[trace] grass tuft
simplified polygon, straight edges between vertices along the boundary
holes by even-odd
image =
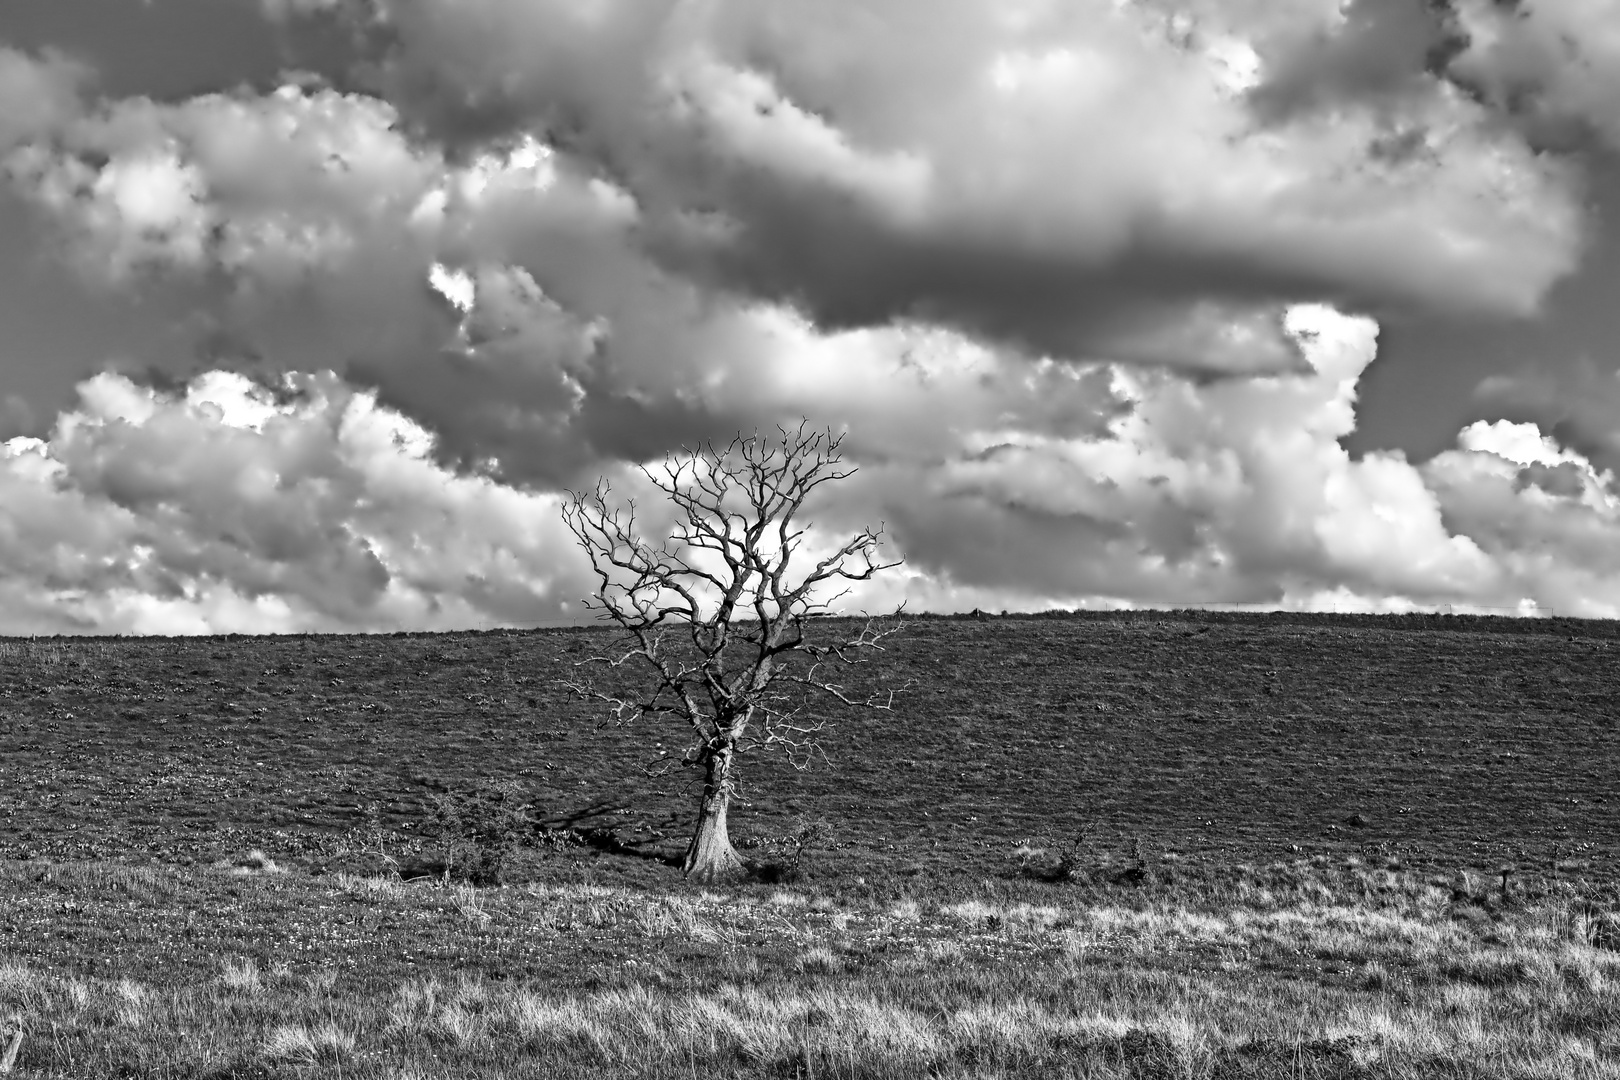
[[[220,980],[222,986],[229,990],[244,994],[256,994],[265,989],[265,984],[258,967],[252,959],[233,960],[228,958],[222,965]]]
[[[311,1026],[303,1023],[283,1024],[276,1026],[265,1039],[264,1052],[269,1059],[307,1065],[326,1065],[343,1063],[353,1052],[356,1045],[356,1037],[330,1021]]]

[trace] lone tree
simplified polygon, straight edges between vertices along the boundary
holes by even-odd
[[[842,462],[841,436],[803,424],[768,438],[739,436],[721,450],[711,444],[666,457],[661,468],[641,470],[673,508],[676,522],[666,538],[652,542],[639,535],[635,501],[617,503],[605,481],[589,492],[571,492],[563,515],[597,572],[598,588],[585,605],[624,631],[624,648],[580,661],[576,690],[603,701],[621,724],[651,716],[686,727],[692,740],[679,764],[702,771],[702,801],[682,869],[690,877],[710,882],[742,873],[743,863],[729,841],[727,815],[737,784],[736,757],[754,748],[780,749],[798,769],[822,752],[815,738],[822,724],[804,716],[805,699],[821,694],[845,705],[888,710],[896,690],[853,695],[831,678],[836,669],[865,662],[900,625],[866,618],[857,629],[816,638],[848,586],[899,564],[879,558],[882,529],[865,528],[792,577],[806,530],[796,519],[817,488],[849,478],[856,470]],[[595,668],[619,683],[626,668],[640,672],[643,689],[634,693],[602,688],[586,674]],[[674,765],[666,753],[657,764]]]

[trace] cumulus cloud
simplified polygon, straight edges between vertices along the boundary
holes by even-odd
[[[1602,546],[1619,525],[1608,458],[1541,414],[1470,427],[1434,461],[1346,453],[1360,377],[1376,353],[1377,322],[1343,312],[1427,308],[1527,314],[1578,258],[1581,217],[1572,162],[1534,149],[1475,70],[1491,51],[1480,12],[1373,0],[1177,0],[806,2],[783,0],[265,0],[273,18],[347,17],[377,34],[374,93],[343,92],[306,81],[263,96],[239,90],[176,101],[87,101],[84,74],[64,61],[0,51],[0,104],[45,103],[0,114],[0,175],[54,226],[63,251],[104,288],[159,298],[209,341],[209,370],[159,389],[108,373],[90,380],[44,441],[12,439],[0,460],[0,596],[13,626],[126,630],[376,628],[554,621],[588,585],[556,514],[558,491],[607,474],[635,492],[633,465],[695,442],[809,418],[846,431],[858,478],[814,508],[819,540],[883,521],[908,569],[851,600],[875,608],[906,596],[923,608],[1222,602],[1296,606],[1479,606],[1609,613],[1620,607],[1620,585]],[[24,427],[28,402],[0,405],[0,438]]]
[[[78,407],[60,416],[48,440],[16,438],[0,446],[0,632],[95,630],[148,633],[385,629],[520,624],[567,619],[569,604],[583,594],[581,566],[557,515],[557,497],[521,493],[483,479],[450,475],[431,461],[430,434],[329,375],[300,377],[272,390],[221,371],[199,378],[178,395],[166,395],[107,373],[84,383]]]
[[[382,99],[290,90],[261,100],[214,96],[172,106],[120,102],[12,162],[13,176],[85,239],[94,258],[117,270],[155,262],[297,283],[313,269],[366,258],[423,275],[433,262],[515,264],[586,323],[665,291],[661,306],[788,304],[827,330],[931,322],[1038,357],[1126,360],[1237,374],[1295,369],[1302,362],[1280,320],[1301,299],[1528,313],[1578,256],[1580,214],[1567,164],[1534,154],[1479,103],[1429,75],[1409,49],[1370,74],[1361,59],[1411,28],[1387,4],[1307,5],[1286,16],[1249,4],[934,2],[608,2],[588,5],[534,0],[359,0],[274,6],[283,15],[343,9],[380,28]],[[492,145],[539,147],[543,191],[469,191]],[[1340,71],[1303,88],[1303,72]],[[558,267],[563,251],[588,272]]]
[[[1599,470],[1583,457],[1562,449],[1533,425],[1504,422],[1473,424],[1461,434],[1458,449],[1440,455],[1423,466],[1424,476],[1446,508],[1448,526],[1471,537],[1508,578],[1539,605],[1568,613],[1613,617],[1620,613],[1620,508],[1612,472]]]
[[[408,115],[451,137],[500,125],[556,131],[571,149],[618,177],[642,204],[653,249],[665,263],[736,289],[796,302],[824,325],[877,324],[898,316],[936,320],[1041,354],[1116,355],[1202,303],[1255,311],[1304,298],[1530,311],[1549,283],[1573,267],[1578,217],[1563,167],[1533,155],[1480,106],[1424,72],[1418,55],[1378,102],[1361,101],[1348,73],[1333,87],[1333,109],[1261,110],[1256,95],[1294,80],[1311,43],[1333,33],[1381,42],[1393,32],[1312,22],[1288,35],[1241,3],[1168,13],[1160,4],[857,3],[743,2],[562,4],[485,0],[452,4],[379,2],[394,50],[392,95]],[[1143,358],[1214,368],[1222,351],[1165,344],[1142,344]]]
[[[738,425],[739,416],[711,416],[701,398],[714,364],[733,364],[769,345],[769,319],[743,304],[713,295],[649,262],[636,248],[639,208],[628,193],[531,138],[515,139],[458,160],[407,137],[392,107],[372,97],[291,86],[267,97],[210,95],[168,105],[138,99],[115,103],[66,125],[54,138],[21,145],[4,160],[12,184],[55,222],[70,254],[90,278],[113,288],[160,289],[189,283],[207,289],[194,304],[225,360],[254,357],[272,369],[339,369],[434,428],[445,459],[559,486],[589,462],[640,458]]]
[[[1215,603],[1336,609],[1466,608],[1594,615],[1620,614],[1620,503],[1611,474],[1529,424],[1479,421],[1460,432],[1454,448],[1418,466],[1391,452],[1352,459],[1337,440],[1353,428],[1356,383],[1375,353],[1377,325],[1323,308],[1295,308],[1286,324],[1310,364],[1307,372],[1210,383],[1126,365],[1031,364],[943,330],[919,327],[818,336],[797,314],[778,312],[779,363],[740,374],[753,382],[720,389],[755,403],[781,400],[848,431],[857,476],[810,507],[813,545],[880,521],[906,567],[848,598],[851,611],[899,602],[935,609]],[[8,629],[84,629],[159,632],[520,625],[569,619],[591,585],[551,495],[527,492],[435,464],[431,433],[328,373],[269,388],[216,371],[169,395],[109,374],[90,379],[46,440],[14,439],[0,453],[0,575]],[[609,470],[616,488],[639,501],[653,536],[669,515],[633,470]],[[838,369],[870,374],[861,384],[810,379],[803,351]],[[446,280],[470,313],[487,281],[471,280],[471,294]]]
[[[861,474],[860,512],[885,516],[912,575],[885,594],[936,606],[985,607],[1230,603],[1341,610],[1429,607],[1609,615],[1620,612],[1619,507],[1612,474],[1528,424],[1479,422],[1459,432],[1455,448],[1418,465],[1393,452],[1352,459],[1337,441],[1353,429],[1356,383],[1375,354],[1376,324],[1318,308],[1293,310],[1288,324],[1311,363],[1309,373],[1206,384],[1134,368],[1104,368],[1115,404],[1104,422],[1060,436],[1020,424],[967,431],[953,452],[909,455],[898,440]]]
[[[1082,601],[1099,597],[1181,604],[1217,601],[1305,605],[1321,594],[1343,591],[1352,596],[1461,599],[1490,589],[1494,567],[1468,538],[1447,532],[1440,507],[1416,470],[1394,454],[1352,461],[1336,440],[1353,429],[1355,381],[1374,354],[1375,324],[1313,309],[1292,312],[1289,328],[1310,360],[1308,373],[1201,385],[1161,372],[1114,367],[1108,374],[1117,409],[1102,430],[1061,436],[1015,428],[974,431],[955,455],[920,467],[920,479],[903,466],[882,481],[897,539],[913,562],[960,586]]]
[[[1498,417],[1542,430],[1604,470],[1620,470],[1620,373],[1603,370],[1588,359],[1559,370],[1542,370],[1530,365],[1517,371],[1485,378],[1475,390],[1475,406],[1479,414]]]
[[[222,271],[262,287],[295,285],[311,271],[347,269],[346,260],[376,230],[387,242],[400,243],[399,223],[438,175],[442,160],[435,152],[411,147],[394,129],[394,110],[375,98],[288,87],[268,96],[206,95],[173,105],[132,98],[75,118],[44,139],[18,146],[4,162],[11,181],[66,229],[74,251],[93,272],[116,280],[139,270]]]
[[[803,412],[779,396],[743,394],[780,382],[781,355],[871,380],[843,363],[851,329],[905,335],[929,326],[1040,362],[1122,361],[1241,377],[1307,368],[1283,314],[1297,298],[1528,311],[1577,256],[1578,213],[1566,164],[1533,154],[1481,106],[1417,69],[1386,79],[1354,59],[1407,25],[1380,5],[1136,4],[837,4],[401,2],[276,5],[282,18],[336,11],[382,28],[381,96],[296,85],[262,97],[236,91],[165,103],[130,98],[59,116],[49,135],[21,141],[0,164],[12,184],[52,219],[85,272],[115,288],[176,289],[210,339],[210,359],[282,370],[337,370],[432,429],[443,461],[555,489],[596,467]],[[1300,71],[1344,70],[1306,93]],[[1325,48],[1339,65],[1305,62]]]

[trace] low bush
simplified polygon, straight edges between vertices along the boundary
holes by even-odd
[[[430,797],[430,822],[442,862],[443,874],[448,878],[480,886],[501,884],[510,857],[518,848],[532,844],[536,831],[529,815],[531,808],[520,785],[510,782],[484,784],[469,788],[453,788]]]
[[[837,845],[833,825],[824,818],[799,817],[794,823],[792,832],[776,837],[747,838],[736,844],[740,850],[758,852],[761,856],[749,860],[751,876],[756,880],[769,884],[789,884],[805,880],[807,876],[806,856],[814,850],[827,850]]]

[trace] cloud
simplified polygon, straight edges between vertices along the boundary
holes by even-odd
[[[1474,395],[1480,412],[1513,421],[1537,426],[1605,470],[1620,470],[1620,374],[1602,370],[1588,360],[1558,371],[1528,367],[1513,373],[1489,377],[1481,382]]]
[[[640,209],[625,192],[532,139],[518,139],[457,161],[407,137],[393,108],[372,97],[289,86],[268,97],[209,95],[169,105],[136,99],[114,103],[8,155],[3,166],[14,186],[55,222],[66,251],[89,278],[110,289],[135,289],[169,298],[205,331],[214,359],[277,371],[337,369],[434,428],[444,460],[560,487],[590,462],[639,458],[749,422],[747,417],[710,415],[701,392],[715,364],[733,364],[769,346],[769,316],[705,291],[649,262],[634,243]],[[448,299],[441,286],[453,279],[466,295]]]
[[[663,291],[663,307],[789,305],[828,330],[929,322],[1038,357],[1126,360],[1235,375],[1298,369],[1302,359],[1280,321],[1290,303],[1327,299],[1358,308],[1424,307],[1526,314],[1579,257],[1580,211],[1569,164],[1533,153],[1487,109],[1424,71],[1420,49],[1382,50],[1417,25],[1389,4],[1306,5],[1283,15],[1251,3],[1200,3],[1176,11],[1157,3],[830,2],[464,0],[292,4],[302,16],[331,7],[374,27],[388,50],[376,75],[382,99],[289,89],[267,99],[208,97],[170,107],[117,103],[56,146],[25,153],[12,172],[115,269],[159,262],[279,278],[281,289],[352,251],[424,275],[430,265],[515,265],[585,323]],[[468,165],[528,144],[543,153],[544,192],[467,197]],[[561,250],[598,273],[560,268]],[[419,201],[436,184],[440,204]]]
[[[1363,598],[1403,596],[1430,602],[1475,596],[1494,587],[1492,565],[1467,538],[1446,531],[1440,507],[1416,470],[1394,454],[1352,461],[1336,440],[1353,429],[1355,382],[1373,355],[1376,325],[1314,308],[1292,312],[1288,327],[1310,359],[1309,373],[1201,385],[1163,372],[1115,368],[1108,373],[1119,405],[1103,430],[1060,437],[1018,429],[977,431],[950,458],[895,468],[881,484],[896,539],[913,564],[960,586],[1040,597],[1181,604],[1220,601],[1297,605],[1338,589]]]
[[[1398,108],[1402,99],[1425,93],[1432,75],[1465,43],[1465,33],[1445,3],[1413,3],[1408,0],[1353,0],[1345,4],[1316,5],[1315,19],[1309,18],[1313,4],[1300,5],[1305,10],[1259,34],[1259,51],[1264,61],[1265,78],[1251,93],[1251,102],[1267,115],[1281,117],[1342,106],[1345,102]]]
[[[568,618],[569,603],[585,592],[579,558],[557,515],[557,497],[521,493],[483,479],[453,476],[431,462],[431,435],[328,375],[297,378],[272,391],[231,373],[214,373],[195,380],[179,395],[166,395],[107,373],[84,383],[78,407],[60,416],[48,440],[16,438],[0,446],[0,588],[6,598],[0,632],[53,630],[161,633],[432,628],[555,621]]]
[[[556,488],[602,461],[633,459],[781,415],[720,388],[767,383],[787,313],[823,332],[933,327],[1037,360],[1121,361],[1236,377],[1306,369],[1283,315],[1294,301],[1335,299],[1351,307],[1428,306],[1526,313],[1578,257],[1580,216],[1569,165],[1531,152],[1485,108],[1425,72],[1415,44],[1391,60],[1382,45],[1445,29],[1380,0],[1288,7],[1247,3],[942,4],[664,3],[368,2],[272,5],[273,17],[352,16],[388,45],[371,95],[297,84],[263,96],[237,91],[164,104],[133,98],[56,116],[53,128],[5,154],[0,170],[57,225],[71,257],[108,286],[165,294],[209,342],[209,360],[281,370],[337,370],[432,429],[444,461]],[[433,286],[433,274],[458,274],[476,296],[476,310]]]
[[[0,154],[20,143],[57,129],[77,114],[81,107],[81,95],[90,78],[90,71],[86,66],[59,53],[49,53],[37,58],[0,44],[0,105]]]
[[[1480,422],[1459,433],[1455,448],[1418,465],[1393,452],[1352,459],[1338,441],[1354,428],[1356,383],[1375,354],[1376,324],[1318,307],[1292,311],[1288,323],[1311,364],[1309,373],[1207,383],[1124,366],[1102,369],[1116,403],[1102,424],[1060,435],[1017,424],[965,432],[955,449],[908,454],[898,440],[860,473],[860,489],[843,520],[884,518],[911,574],[888,585],[884,600],[907,595],[919,606],[1027,609],[1046,606],[1231,603],[1334,610],[1471,609],[1611,615],[1620,610],[1620,511],[1612,476],[1529,424]]]
[[[589,584],[556,514],[559,491],[604,476],[642,496],[632,465],[700,441],[808,418],[846,432],[858,477],[813,507],[817,542],[882,521],[907,569],[850,601],[875,608],[908,595],[919,608],[1226,602],[1307,607],[1468,606],[1612,614],[1620,605],[1610,541],[1620,526],[1599,416],[1494,412],[1431,462],[1343,450],[1383,309],[1529,313],[1580,255],[1575,164],[1534,149],[1500,103],[1458,74],[1487,47],[1472,17],[1377,0],[1280,5],[1252,0],[1009,2],[407,0],[290,0],[267,8],[277,18],[351,17],[384,47],[367,94],[300,82],[264,96],[241,90],[169,102],[86,99],[84,76],[65,61],[0,52],[0,104],[47,103],[0,113],[0,175],[52,226],[62,252],[105,291],[137,295],[206,344],[206,359],[147,357],[162,377],[95,376],[43,440],[12,439],[0,459],[0,608],[16,628],[136,630],[399,628],[556,621]],[[30,429],[29,402],[0,404],[0,436]]]
[[[1620,610],[1620,506],[1612,472],[1600,471],[1584,458],[1561,449],[1532,425],[1480,422],[1463,431],[1459,449],[1443,453],[1423,466],[1424,477],[1446,508],[1448,526],[1470,536],[1516,586],[1542,606],[1569,613],[1613,618]]]
[[[1516,115],[1536,141],[1551,145],[1576,143],[1593,134],[1612,148],[1620,146],[1620,7],[1612,0],[1518,0],[1508,4],[1477,0],[1455,0],[1457,17],[1468,44],[1451,63],[1449,73],[1485,100]]]
[[[543,130],[625,186],[641,205],[649,246],[665,265],[733,290],[797,304],[824,326],[878,325],[896,317],[935,321],[1039,354],[1129,357],[1215,369],[1234,361],[1230,350],[1203,348],[1199,308],[1271,315],[1271,346],[1245,355],[1276,370],[1288,338],[1275,328],[1284,304],[1303,299],[1528,312],[1577,257],[1579,215],[1564,165],[1532,154],[1480,106],[1424,72],[1422,50],[1402,50],[1397,71],[1364,73],[1348,58],[1339,76],[1312,84],[1332,97],[1333,109],[1258,108],[1325,65],[1317,54],[1368,56],[1405,26],[1386,12],[1335,28],[1319,19],[1287,34],[1248,5],[1210,5],[1174,16],[1151,4],[858,3],[539,3],[499,0],[379,2],[391,42],[390,95],[408,117],[453,140],[500,130]],[[1159,333],[1166,322],[1188,328],[1182,336]]]
[[[1354,427],[1356,383],[1375,354],[1377,324],[1317,307],[1291,310],[1286,326],[1310,365],[1305,373],[1211,382],[1129,365],[1034,364],[941,329],[919,326],[823,334],[786,309],[770,316],[778,346],[769,364],[715,370],[710,406],[768,412],[782,404],[846,431],[857,474],[806,508],[817,548],[864,524],[882,522],[904,568],[847,598],[848,610],[886,608],[904,598],[920,609],[1225,604],[1388,611],[1432,606],[1610,616],[1620,612],[1620,514],[1613,476],[1532,424],[1484,420],[1460,431],[1454,448],[1418,465],[1393,452],[1350,458],[1338,441]],[[212,372],[169,394],[106,373],[89,380],[46,440],[14,439],[0,453],[0,586],[7,628],[148,632],[417,628],[557,622],[573,618],[591,583],[551,495],[447,470],[435,461],[435,435],[329,373],[294,377],[268,389],[234,373]],[[468,313],[461,334],[502,333],[498,304],[535,302],[509,272],[440,276]],[[651,536],[668,526],[669,511],[631,468],[603,469],[621,494],[637,499]]]
[[[394,129],[396,114],[384,103],[370,97],[288,87],[268,96],[205,95],[172,105],[131,98],[73,119],[45,138],[19,147],[4,162],[9,179],[66,230],[74,252],[94,274],[117,281],[139,271],[221,271],[260,288],[296,286],[313,271],[347,269],[346,260],[375,232],[398,244],[400,222],[443,169],[438,153],[412,147]]]

